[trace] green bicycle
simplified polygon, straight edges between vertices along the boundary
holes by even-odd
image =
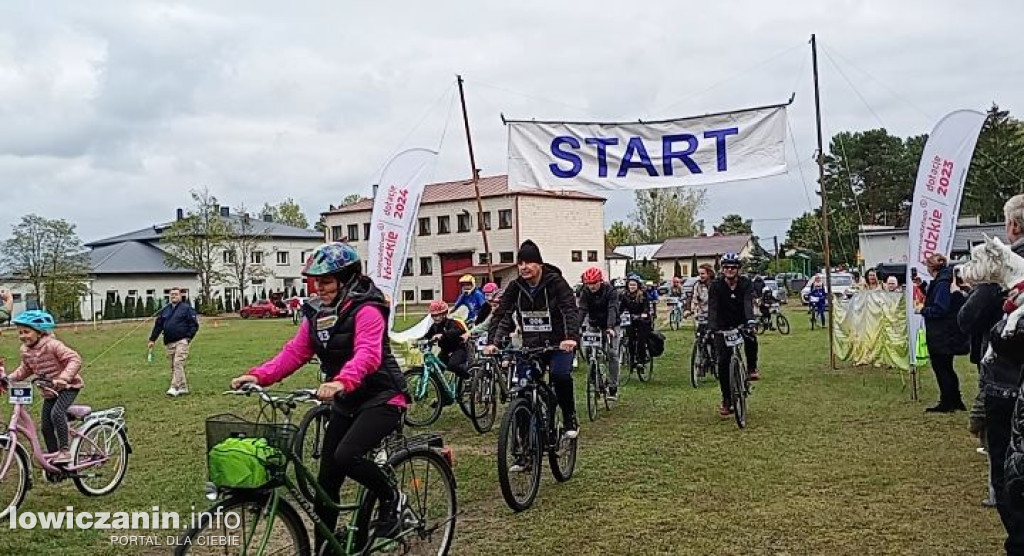
[[[208,450],[229,438],[264,438],[285,457],[283,465],[267,467],[272,480],[261,487],[249,489],[226,489],[207,484],[207,499],[220,501],[204,512],[178,540],[175,555],[227,554],[252,555],[287,554],[327,556],[351,556],[387,552],[446,555],[454,537],[456,514],[456,484],[452,469],[452,455],[439,435],[427,433],[405,438],[399,431],[384,441],[370,457],[387,472],[392,482],[407,497],[407,505],[402,508],[402,531],[393,538],[377,538],[370,518],[376,513],[377,500],[373,494],[359,486],[352,502],[333,503],[317,481],[295,456],[294,448],[298,427],[289,423],[253,422],[231,415],[219,415],[206,419],[206,433]],[[277,396],[252,383],[225,394],[257,395],[263,407],[269,405],[286,414],[312,395],[308,389]],[[351,516],[336,532],[331,532],[315,513],[313,502],[318,502]],[[306,499],[286,471],[288,464],[315,489],[314,501]],[[312,547],[300,509],[323,541],[319,547]]]
[[[432,349],[434,342],[429,340],[420,340],[418,344],[418,348],[423,357],[423,365],[413,367],[403,373],[407,381],[407,386],[413,400],[404,418],[406,424],[412,427],[422,427],[431,425],[438,420],[444,407],[457,402],[463,413],[472,420],[473,414],[469,400],[466,396],[469,382],[449,371],[445,364],[434,354]],[[452,378],[446,378],[447,373]]]

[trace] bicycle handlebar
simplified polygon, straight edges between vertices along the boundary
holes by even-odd
[[[267,403],[275,405],[288,405],[292,406],[297,403],[309,402],[313,402],[317,401],[316,390],[307,388],[302,389],[298,389],[286,394],[274,395],[267,389],[254,383],[245,383],[238,388],[223,392],[224,395],[258,395],[261,400]]]

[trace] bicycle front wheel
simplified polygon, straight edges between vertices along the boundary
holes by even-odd
[[[670,314],[669,324],[671,329],[675,330],[679,330],[681,326],[681,314],[674,309]]]
[[[412,427],[419,427],[431,425],[439,419],[443,408],[440,393],[442,387],[434,376],[423,368],[413,368],[404,373],[407,383],[408,390],[412,398],[412,402],[406,413],[404,420],[406,424]]]
[[[650,382],[653,375],[655,357],[648,355],[648,359],[646,363],[637,368],[637,376],[641,382]]]
[[[556,435],[553,445],[548,452],[549,466],[555,479],[559,482],[569,481],[574,473],[577,455],[578,438],[570,439],[564,437],[565,424],[561,409],[555,406],[550,406],[551,417],[549,419],[551,423],[548,434]]]
[[[74,484],[79,491],[88,496],[99,496],[109,494],[119,486],[127,472],[129,452],[127,438],[123,429],[119,429],[109,422],[96,421],[81,432],[81,436],[76,436],[71,446],[71,452],[74,465],[83,467],[79,473],[73,477]]]
[[[622,346],[620,349],[620,367],[619,386],[620,388],[628,383],[633,372],[633,358],[632,339],[626,339],[628,341],[622,342]]]
[[[322,404],[308,411],[301,421],[296,437],[294,450],[298,460],[314,477],[318,476],[322,454],[322,446],[330,416],[331,408],[330,404]],[[306,478],[304,474],[295,471],[296,483],[298,488],[305,498],[311,502],[315,500],[315,488]]]
[[[691,350],[690,365],[690,372],[691,384],[693,388],[697,388],[699,383],[700,373],[703,369],[703,362],[701,359],[701,352],[702,348],[699,340],[696,340],[693,345]]]
[[[782,335],[788,335],[790,332],[790,325],[786,316],[779,313],[776,317],[776,326]]]
[[[498,474],[502,495],[508,506],[514,511],[519,512],[529,508],[534,501],[539,491],[540,483],[541,446],[536,429],[534,412],[531,402],[522,398],[516,398],[509,406],[503,418],[498,445]]]
[[[12,442],[10,438],[0,438],[0,469],[11,459],[11,463],[8,467],[5,475],[0,478],[0,504],[5,504],[0,511],[0,519],[9,519],[12,509],[20,507],[29,489],[30,473],[28,456],[23,447]]]
[[[308,534],[301,518],[291,504],[281,497],[277,499],[275,512],[270,514],[273,498],[272,491],[256,492],[234,495],[222,501],[197,518],[197,523],[180,538],[175,552],[177,556],[189,555],[258,554],[282,554],[310,556],[310,544]],[[226,539],[236,544],[230,548],[223,546]]]
[[[746,382],[747,378],[745,369],[738,357],[733,356],[730,365],[730,377],[732,398],[734,409],[734,414],[738,427],[741,429],[745,428],[747,420],[747,408],[746,403],[747,397]]]
[[[496,419],[497,401],[499,394],[493,364],[489,362],[485,362],[471,371],[472,375],[469,398],[471,418],[474,427],[481,435],[491,430]]]
[[[600,393],[598,384],[600,369],[598,363],[591,362],[588,374],[588,378],[586,386],[587,400],[587,407],[588,417],[591,422],[595,421],[597,416]]]

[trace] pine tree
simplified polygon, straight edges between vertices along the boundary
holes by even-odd
[[[240,298],[235,298],[234,301],[234,312],[240,312],[242,307],[241,300]]]
[[[216,305],[218,314],[224,313],[225,312],[225,308],[223,300],[223,298],[219,297],[218,296]]]
[[[124,318],[124,311],[122,302],[119,293],[116,295],[114,304],[112,309],[112,319],[117,320]]]
[[[146,310],[143,300],[142,300],[141,296],[136,298],[136,301],[134,311],[134,318],[143,318],[147,317]]]
[[[682,276],[682,268],[680,263],[678,259],[676,259],[674,263],[674,277],[678,277]]]
[[[293,286],[292,285],[291,292],[291,297],[297,297],[297,291],[295,287]]]
[[[147,296],[145,307],[145,315],[147,318],[155,315],[157,308],[155,299],[151,296]]]

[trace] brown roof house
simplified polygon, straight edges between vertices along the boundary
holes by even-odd
[[[741,258],[749,258],[753,253],[755,243],[751,235],[747,234],[740,235],[721,235],[701,236],[686,238],[674,238],[666,240],[654,254],[653,259],[659,266],[663,279],[667,279],[677,274],[683,277],[695,275],[700,264],[708,263],[715,267],[722,255],[728,252],[737,252]]]

